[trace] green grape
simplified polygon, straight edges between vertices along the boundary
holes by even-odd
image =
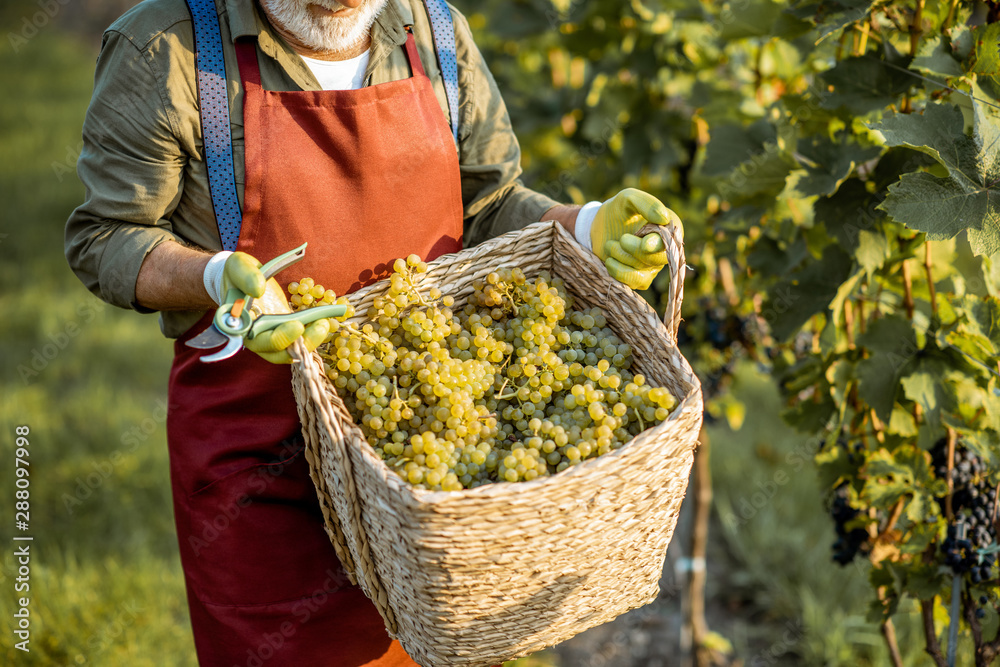
[[[374,299],[361,329],[344,316],[320,351],[324,358],[324,369],[376,453],[398,474],[418,488],[449,491],[499,482],[527,481],[555,474],[586,459],[618,449],[642,429],[666,418],[677,401],[666,389],[646,387],[644,378],[630,374],[631,350],[608,327],[601,309],[574,310],[562,281],[544,272],[529,280],[520,269],[501,268],[488,273],[484,281],[475,280],[469,302],[454,310],[455,299],[430,286],[424,296],[416,276],[428,270],[418,256],[395,261],[386,292]],[[309,279],[287,285],[294,304],[302,308],[307,293],[317,303],[348,303]]]

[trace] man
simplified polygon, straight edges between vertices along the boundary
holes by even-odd
[[[222,0],[207,5],[221,33],[230,117],[233,191],[241,204],[234,221],[217,213],[221,177],[209,178],[201,110],[221,113],[197,83],[192,15],[184,0],[147,0],[119,19],[105,34],[79,167],[87,198],[67,222],[66,253],[73,270],[94,293],[112,304],[145,312],[159,311],[164,334],[177,339],[169,389],[168,435],[175,514],[197,652],[203,665],[412,665],[404,651],[387,637],[381,618],[357,587],[349,586],[322,527],[322,517],[308,474],[289,377],[287,347],[301,335],[311,350],[328,335],[329,322],[283,325],[248,342],[248,349],[225,361],[206,365],[185,342],[208,327],[211,313],[232,285],[260,299],[268,313],[289,309],[277,281],[264,281],[259,264],[308,240],[306,260],[278,276],[283,283],[305,274],[342,295],[379,278],[394,258],[414,253],[429,259],[539,220],[556,219],[602,259],[614,277],[636,288],[646,287],[667,260],[659,236],[632,236],[644,223],[679,224],[676,216],[650,195],[629,189],[603,204],[564,206],[524,187],[518,179],[520,153],[501,97],[461,15],[452,9],[459,90],[458,118],[451,117],[427,8],[418,0]]]

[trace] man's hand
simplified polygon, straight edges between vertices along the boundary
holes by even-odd
[[[624,190],[600,206],[593,220],[590,235],[593,251],[604,263],[612,277],[634,289],[647,289],[657,274],[669,262],[663,241],[659,234],[649,234],[641,238],[634,234],[648,223],[675,226],[681,230],[681,222],[677,215],[650,194],[632,188]]]
[[[235,252],[227,258],[223,269],[221,294],[224,299],[229,288],[234,287],[255,298],[253,311],[262,314],[280,314],[292,312],[283,290],[274,278],[266,280],[260,270],[261,263],[250,255],[242,252]],[[289,321],[257,334],[254,338],[244,340],[245,347],[271,363],[288,364],[293,361],[287,350],[298,338],[302,337],[308,350],[312,351],[324,341],[330,330],[329,319],[321,319],[307,326],[297,321]]]

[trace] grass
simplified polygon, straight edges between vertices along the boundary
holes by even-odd
[[[164,422],[166,382],[172,348],[160,333],[156,318],[118,310],[97,300],[74,278],[63,257],[63,226],[71,210],[82,201],[83,191],[74,173],[82,122],[91,91],[96,52],[49,26],[15,52],[7,39],[0,41],[0,79],[9,94],[0,99],[0,198],[0,310],[2,318],[0,456],[12,461],[15,425],[30,426],[30,495],[31,575],[29,595],[32,624],[31,653],[16,651],[10,631],[0,635],[0,663],[24,665],[195,665],[172,516]],[[15,563],[10,548],[0,558],[0,612],[8,619],[14,610]],[[5,465],[0,482],[0,496],[14,498],[13,465]],[[0,523],[0,540],[11,545],[13,516]]]

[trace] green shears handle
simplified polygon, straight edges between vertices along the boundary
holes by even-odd
[[[269,330],[288,321],[300,321],[304,326],[321,319],[340,317],[346,313],[347,307],[343,305],[328,305],[310,308],[295,313],[271,315],[262,315],[253,321],[245,338],[252,339],[259,333]]]

